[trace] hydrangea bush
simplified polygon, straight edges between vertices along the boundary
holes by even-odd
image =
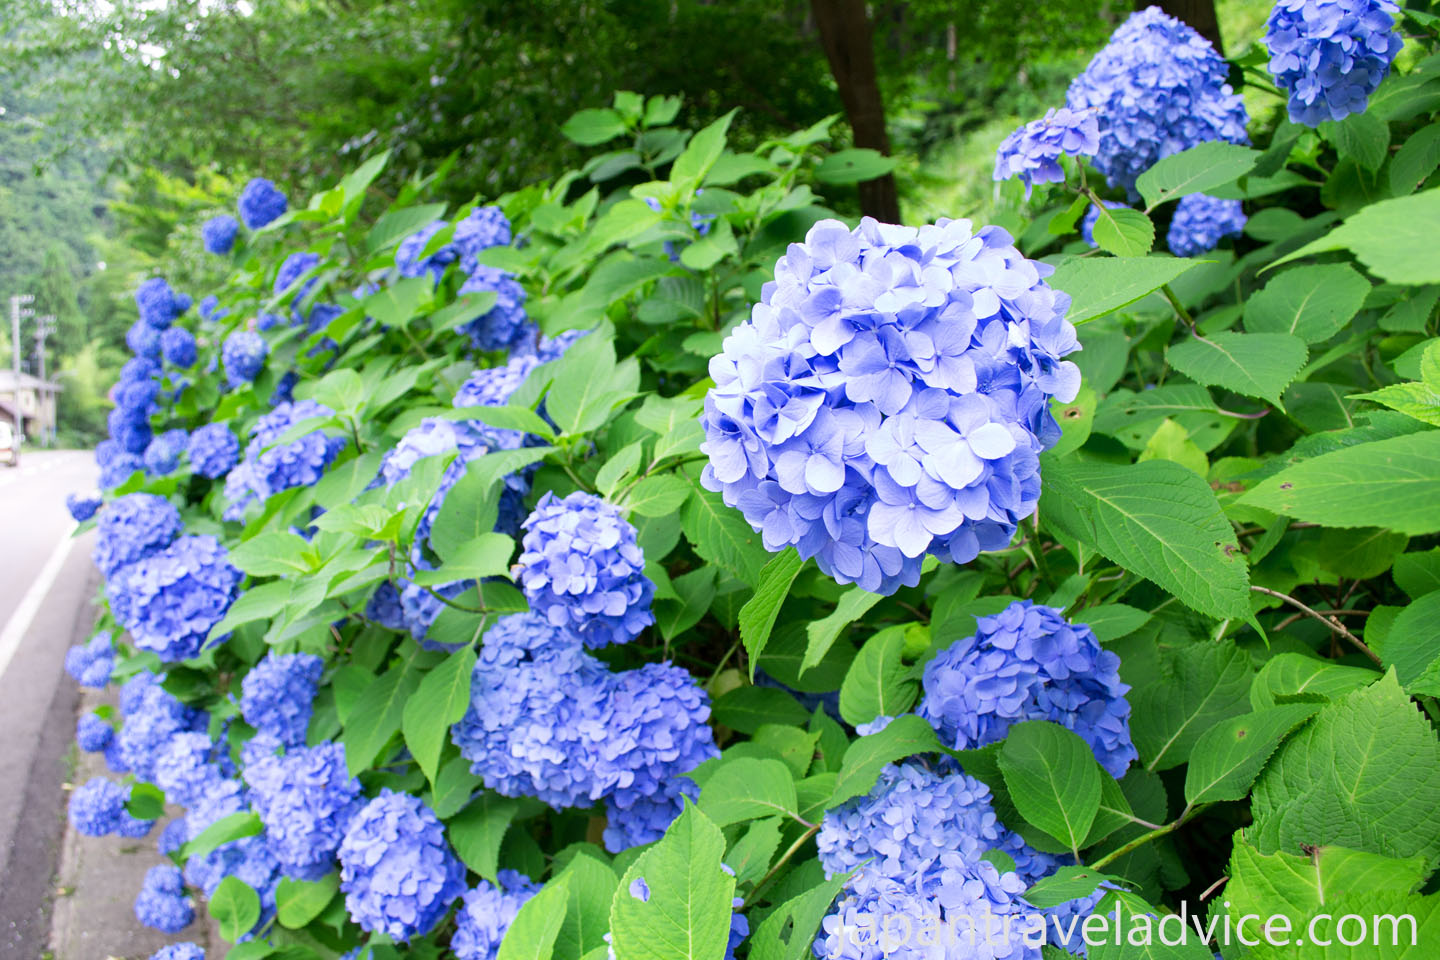
[[[258,180],[201,237],[230,274],[215,290],[179,291],[147,277],[101,465],[101,504],[76,503],[107,586],[97,635],[65,658],[79,683],[119,686],[119,708],[85,716],[75,733],[115,774],[74,788],[69,811],[78,830],[154,840],[172,865],[134,892],[137,915],[167,930],[207,910],[238,957],[656,958],[683,937],[693,958],[1117,958],[1076,933],[1078,923],[1231,913],[1310,915],[1266,892],[1310,875],[1358,912],[1437,914],[1426,876],[1440,854],[1440,825],[1423,804],[1440,789],[1433,496],[1440,386],[1435,257],[1405,237],[1436,226],[1433,21],[1342,3],[1280,3],[1275,21],[1322,11],[1368,49],[1339,75],[1326,52],[1292,85],[1361,111],[1305,129],[1283,118],[1293,63],[1255,47],[1229,64],[1191,29],[1153,9],[1133,14],[1073,85],[1068,103],[1008,140],[997,165],[1004,222],[882,223],[849,215],[846,177],[824,162],[827,125],[741,150],[727,145],[728,117],[693,133],[674,125],[679,101],[622,94],[565,127],[601,155],[581,172],[449,209],[417,178],[391,198],[368,189],[390,160],[380,155],[308,200]],[[893,917],[951,928],[1005,918],[1015,933],[1003,947],[899,940]],[[1390,880],[1347,901],[1344,877],[1355,861]],[[1275,105],[1247,118],[1233,81]],[[1198,940],[1155,957],[1210,956]]]

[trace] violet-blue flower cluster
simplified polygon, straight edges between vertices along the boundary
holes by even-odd
[[[262,733],[268,734],[287,747],[303,745],[313,710],[313,703],[325,662],[320,657],[307,653],[278,654],[270,652],[246,674],[242,681],[241,713],[246,722]]]
[[[152,955],[148,960],[205,960],[205,953],[202,948],[190,941],[165,945]]]
[[[1268,68],[1279,88],[1287,95],[1290,121],[1314,127],[1325,121],[1337,121],[1366,109],[1370,97],[1389,72],[1403,41],[1398,29],[1399,6],[1390,0],[1277,0],[1268,19],[1262,43],[1271,55]]]
[[[288,443],[277,443],[294,425],[308,420],[333,417],[334,410],[309,399],[293,403],[283,403],[260,418],[252,429],[244,460],[227,474],[224,494],[228,502],[223,515],[228,521],[241,519],[251,502],[262,502],[277,492],[299,486],[311,486],[317,482],[348,442],[343,436],[329,435],[318,428]]]
[[[186,451],[189,437],[185,430],[177,428],[166,431],[155,437],[147,447],[143,457],[146,470],[151,476],[165,476],[178,469],[180,456]]]
[[[1131,689],[1119,679],[1119,656],[1102,648],[1088,625],[1068,623],[1058,609],[1023,600],[1015,602],[996,615],[977,618],[977,633],[954,643],[927,664],[923,676],[924,695],[917,712],[935,727],[943,743],[954,749],[974,749],[1003,739],[1012,725],[1025,720],[1050,720],[1072,730],[1090,745],[1102,766],[1118,780],[1137,756],[1129,730],[1130,707],[1124,695]]]
[[[527,298],[526,292],[513,275],[501,269],[477,264],[459,289],[459,295],[482,292],[494,292],[497,300],[489,310],[456,326],[456,331],[468,335],[475,349],[490,351],[520,349],[538,334],[535,325],[529,321],[524,305]]]
[[[154,766],[154,784],[164,792],[168,801],[187,807],[197,804],[214,785],[224,778],[220,765],[213,759],[219,750],[207,734],[199,731],[189,731],[175,734],[157,750]]]
[[[318,880],[333,868],[337,849],[352,818],[364,803],[360,783],[347,773],[344,745],[328,741],[312,747],[290,747],[283,756],[265,757],[244,770],[251,801],[264,826],[269,846],[285,875],[300,880]]]
[[[179,511],[166,499],[154,494],[137,492],[120,497],[105,506],[99,514],[97,539],[92,554],[93,563],[108,580],[121,568],[163,550],[180,534],[182,527]]]
[[[288,203],[286,195],[277,188],[274,183],[266,179],[257,177],[249,181],[244,187],[238,200],[238,208],[242,221],[249,230],[258,230],[282,216],[287,211]]]
[[[418,797],[384,788],[353,817],[340,845],[341,887],[350,918],[366,931],[382,933],[402,944],[433,929],[451,905],[465,890],[465,870],[446,840],[444,826]]]
[[[194,906],[185,895],[183,877],[179,868],[168,864],[153,867],[148,870],[134,905],[134,914],[141,924],[169,934],[179,933],[194,920]]]
[[[121,760],[139,780],[155,783],[157,766],[161,752],[175,736],[182,733],[204,731],[208,723],[207,715],[184,704],[159,685],[159,678],[149,674],[139,674],[125,685],[121,692],[121,709],[124,721],[116,737],[116,743]]]
[[[1183,197],[1176,206],[1167,235],[1167,244],[1172,253],[1179,257],[1197,256],[1215,249],[1221,239],[1227,236],[1238,236],[1243,232],[1247,219],[1239,199],[1220,199],[1196,193]]]
[[[86,836],[99,837],[117,833],[124,837],[137,838],[145,835],[153,825],[153,821],[139,820],[128,813],[126,808],[131,788],[102,777],[95,777],[72,792],[68,805],[69,819],[77,831]]]
[[[143,281],[137,288],[134,295],[141,322],[157,331],[167,329],[176,317],[183,313],[188,306],[188,301],[179,301],[176,294],[164,278],[154,277]]]
[[[188,368],[194,365],[198,358],[196,340],[190,331],[180,326],[172,326],[160,335],[160,349],[165,361],[177,367]]]
[[[290,288],[302,275],[316,267],[321,262],[318,254],[307,251],[292,253],[284,260],[277,272],[272,291],[277,296]],[[312,277],[294,292],[291,302],[297,304],[308,296],[319,280]]]
[[[205,250],[213,255],[225,255],[230,253],[233,248],[239,227],[237,220],[228,214],[222,214],[210,218],[201,225],[202,242]]]
[[[749,321],[735,329],[709,367],[715,385],[706,396],[701,450],[710,457],[701,481],[742,512],[770,552],[793,546],[835,579],[884,595],[917,583],[925,553],[958,564],[1007,545],[1019,521],[1034,512],[1040,492],[1039,454],[1060,437],[1048,401],[1073,399],[1079,387],[1079,369],[1062,357],[1079,348],[1073,326],[1064,318],[1070,299],[1044,282],[1053,267],[1024,259],[1003,230],[948,219],[920,229],[885,225],[866,217],[854,231],[831,219],[818,223],[780,259]]]
[[[82,495],[73,493],[66,496],[66,504],[67,510],[76,522],[84,522],[90,519],[96,514],[103,504],[102,498],[97,494],[90,494]]]
[[[221,361],[230,385],[236,386],[253,381],[259,374],[264,365],[269,349],[268,342],[258,333],[246,330],[239,330],[230,334],[223,343]]]
[[[496,960],[500,944],[522,906],[540,890],[540,886],[515,870],[502,869],[497,874],[498,886],[482,879],[475,888],[466,892],[456,916],[456,926],[450,942],[450,950],[458,960]]]
[[[101,631],[84,644],[73,645],[67,652],[65,660],[66,670],[79,686],[99,689],[105,687],[108,683],[115,664],[115,656],[110,631]]]
[[[239,459],[240,445],[238,440],[225,423],[209,423],[197,429],[190,435],[187,452],[192,472],[201,476],[214,479],[224,476],[235,466]]]
[[[1099,150],[1099,123],[1095,110],[1052,109],[1040,119],[1031,121],[1007,136],[998,149],[993,177],[998,182],[1018,176],[1025,184],[1027,196],[1035,184],[1064,182],[1064,172],[1058,161],[1061,156],[1092,156]]]
[[[554,626],[568,628],[589,647],[597,648],[614,643],[627,643],[655,621],[650,609],[655,587],[644,573],[645,557],[636,540],[636,530],[612,504],[592,494],[577,490],[562,499],[547,491],[522,526],[527,531],[515,573],[533,611],[545,617]]]
[[[1099,147],[1093,163],[1112,186],[1121,186],[1133,193],[1136,179],[1159,159],[1208,141],[1247,142],[1247,114],[1241,97],[1227,84],[1228,66],[1211,44],[1190,27],[1153,6],[1131,15],[1070,86],[1066,104],[1073,110],[1095,109],[1099,122]]]
[[[114,731],[113,727],[96,713],[91,711],[82,715],[77,721],[76,734],[76,741],[81,750],[88,752],[101,752],[113,741]]]
[[[107,595],[116,618],[127,628],[138,648],[154,652],[162,661],[171,662],[192,658],[210,644],[209,633],[223,618],[239,594],[239,586],[245,575],[229,562],[228,552],[213,535],[186,535],[159,552],[119,571],[107,584]]]

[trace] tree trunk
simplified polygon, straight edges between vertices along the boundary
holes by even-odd
[[[1214,0],[1136,0],[1135,8],[1139,11],[1153,5],[1159,6],[1163,11],[1187,24],[1212,43],[1218,54],[1225,55],[1215,7]]]
[[[811,5],[823,48],[839,90],[840,97],[852,129],[856,147],[874,149],[888,156],[891,148],[886,130],[884,106],[877,80],[872,38],[873,32],[865,0],[811,0]],[[893,175],[887,175],[858,184],[862,212],[883,222],[898,223],[900,218],[897,191]]]

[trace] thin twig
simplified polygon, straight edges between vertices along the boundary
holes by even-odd
[[[803,833],[797,839],[757,883],[743,905],[746,909],[753,904],[769,883],[807,841],[811,839],[821,827],[817,824],[811,826]]]
[[[1346,628],[1336,619],[1317,611],[1285,593],[1260,586],[1252,585],[1251,590],[1276,598],[1294,607],[1306,615],[1317,620],[1348,641],[1378,665],[1384,666],[1382,660],[1359,638]]]

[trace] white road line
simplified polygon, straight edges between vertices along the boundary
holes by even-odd
[[[0,677],[3,677],[41,605],[56,580],[75,541],[74,537],[67,531],[50,556],[0,634]]]

